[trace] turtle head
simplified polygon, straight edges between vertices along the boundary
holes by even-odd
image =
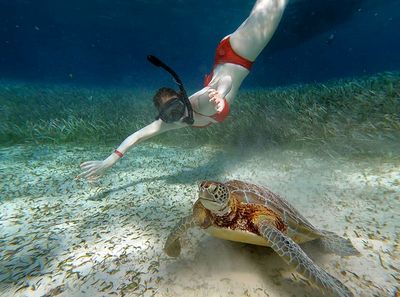
[[[205,208],[218,215],[222,215],[226,214],[230,212],[229,201],[230,194],[227,186],[222,183],[218,182],[208,181],[202,181],[199,185],[199,199],[201,203]]]

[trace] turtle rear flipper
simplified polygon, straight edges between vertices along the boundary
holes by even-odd
[[[180,221],[173,230],[168,237],[166,242],[164,246],[164,250],[168,256],[173,257],[177,257],[180,255],[181,249],[180,239],[188,229],[195,226],[196,224],[193,215],[189,215],[189,216],[182,218]]]
[[[323,291],[333,296],[344,297],[352,297],[354,296],[350,290],[337,279],[332,276],[314,263],[296,243],[290,238],[285,235],[265,220],[258,222],[258,229],[260,233],[268,242],[273,250],[289,264],[294,266],[298,272],[304,276]]]
[[[340,256],[348,256],[355,255],[359,254],[358,250],[354,247],[350,240],[348,239],[343,238],[332,232],[323,230],[321,231],[322,237],[316,240],[323,249],[325,252],[332,253],[336,254]]]

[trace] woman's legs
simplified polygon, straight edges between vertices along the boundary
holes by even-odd
[[[271,38],[277,27],[282,16],[283,12],[288,0],[257,0],[249,16],[241,25],[237,30],[230,35],[230,42],[234,51],[241,56],[251,61],[254,61],[264,48]]]

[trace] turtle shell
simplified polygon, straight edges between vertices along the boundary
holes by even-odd
[[[320,231],[316,228],[294,208],[283,198],[264,187],[236,180],[232,180],[225,183],[230,192],[230,200],[233,211],[229,214],[224,216],[219,216],[207,211],[212,224],[205,230],[211,235],[223,239],[267,246],[267,242],[259,233],[255,222],[261,219],[267,220],[279,230],[293,239],[295,242],[300,243],[312,240],[321,236]]]

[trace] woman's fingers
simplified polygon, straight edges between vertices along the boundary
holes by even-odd
[[[214,104],[217,111],[219,112],[223,110],[225,104],[223,98],[221,98],[219,93],[217,90],[213,89],[209,89],[209,101],[213,103]]]
[[[100,177],[100,175],[94,175],[96,176],[91,176],[86,179],[90,182],[93,182],[97,181]]]
[[[214,104],[217,111],[219,111],[223,110],[224,106],[224,104],[225,104],[223,99],[219,98],[210,98],[212,99],[208,100]]]
[[[98,163],[100,162],[98,161],[89,161],[85,162],[81,164],[80,163],[80,167],[83,169],[86,169],[92,166],[94,166]]]
[[[93,168],[88,170],[87,170],[79,174],[76,178],[77,179],[86,178],[92,173],[94,169]]]
[[[83,178],[88,180],[89,181],[95,181],[101,177],[107,167],[103,164],[103,161],[88,161],[81,164],[80,163],[80,168],[84,171],[77,175],[75,179],[79,179]]]
[[[84,168],[92,163],[92,161],[86,161],[88,162],[84,162],[79,165],[81,166],[79,167]]]
[[[220,101],[217,100],[213,101],[213,102],[215,106],[215,109],[219,112],[223,110],[224,106],[224,102],[222,100]]]
[[[218,95],[218,91],[214,89],[211,89],[208,91],[209,95],[210,98]]]
[[[220,102],[219,100],[217,107],[217,111],[220,112],[223,110],[224,106],[224,102],[222,99]]]
[[[91,165],[93,166],[87,165],[87,166],[86,170],[78,175],[76,178],[76,179],[85,178],[87,179],[92,178],[96,176],[100,176],[101,175],[97,172],[101,169],[99,166],[94,166],[92,163]]]
[[[92,163],[87,163],[89,164],[81,164],[80,167],[82,170],[88,169],[94,166],[93,165]]]
[[[87,171],[83,172],[79,174],[75,177],[76,180],[80,179],[85,176],[86,172]]]

